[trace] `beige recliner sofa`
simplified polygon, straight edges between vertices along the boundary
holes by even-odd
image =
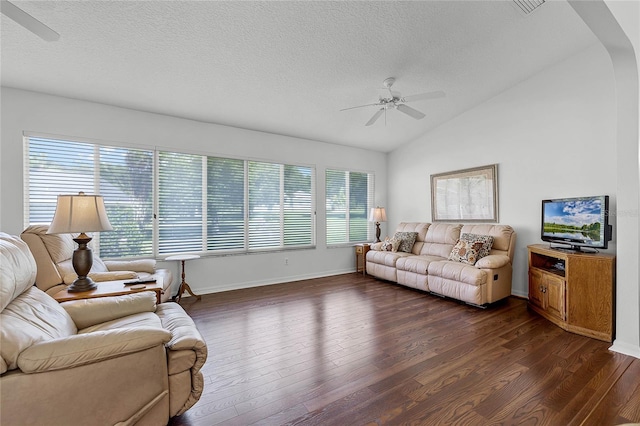
[[[48,225],[31,225],[22,232],[21,237],[28,245],[36,261],[37,267],[36,286],[52,296],[64,289],[77,278],[72,265],[72,255],[77,245],[70,234],[47,234]],[[145,279],[150,278],[162,279],[164,289],[161,294],[161,301],[164,302],[172,298],[172,286],[173,276],[171,271],[167,269],[156,269],[156,259],[146,259],[126,261],[104,261],[94,254],[93,259],[93,265],[89,277],[98,282],[119,280],[128,281],[137,278]]]
[[[416,233],[416,240],[408,252],[383,250],[383,243],[377,243],[372,245],[366,256],[366,273],[385,280],[455,299],[474,305],[483,306],[511,296],[512,266],[515,248],[516,233],[509,225],[429,223],[415,222],[403,222],[396,228],[396,233],[401,232]],[[490,236],[493,241],[489,254],[479,259],[473,265],[448,259],[462,234]]]
[[[171,417],[185,412],[198,400],[203,390],[203,376],[200,370],[207,358],[207,347],[193,321],[180,306],[171,302],[157,305],[154,292],[143,292],[122,296],[80,300],[60,304],[33,284],[37,274],[35,261],[27,245],[18,237],[0,233],[0,424],[8,425],[166,425]]]

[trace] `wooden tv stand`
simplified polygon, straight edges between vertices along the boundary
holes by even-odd
[[[567,331],[609,342],[613,341],[615,333],[615,256],[608,254],[564,251],[550,248],[547,244],[528,245],[529,269],[529,308]]]

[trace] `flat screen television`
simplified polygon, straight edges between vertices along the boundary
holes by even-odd
[[[583,248],[606,249],[612,233],[609,223],[609,196],[601,196],[579,197],[570,198],[542,200],[542,216],[541,237],[543,241],[567,245],[569,250],[582,251]]]

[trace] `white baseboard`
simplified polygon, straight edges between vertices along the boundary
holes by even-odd
[[[222,285],[204,287],[199,285],[196,292],[200,295],[251,288],[284,283],[324,277],[344,274],[354,272],[353,268],[348,270],[323,271],[322,273],[314,274],[308,274],[296,276],[289,276],[266,280],[260,280]],[[189,293],[185,293],[183,297],[187,297]]]
[[[614,340],[613,345],[609,349],[609,350],[627,355],[640,359],[640,346],[637,346]]]

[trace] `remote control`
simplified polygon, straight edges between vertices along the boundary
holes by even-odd
[[[125,286],[132,285],[148,283],[152,283],[156,282],[156,279],[154,278],[150,278],[148,279],[141,279],[130,281],[124,283]]]

